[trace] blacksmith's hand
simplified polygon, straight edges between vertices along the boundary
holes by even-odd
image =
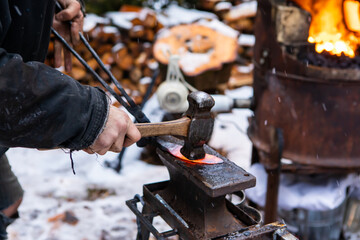
[[[63,9],[54,16],[53,24],[53,28],[72,46],[76,46],[80,41],[79,32],[82,32],[83,26],[84,17],[81,7],[80,3],[76,0],[58,0]],[[72,68],[71,54],[68,50],[64,48],[61,42],[55,39],[54,48],[54,60],[56,68],[61,66],[62,62],[61,53],[63,49],[65,71],[70,72]],[[71,21],[71,24],[68,23]]]
[[[140,140],[141,136],[139,131],[127,114],[127,113],[111,105],[107,122],[103,131],[89,148],[83,149],[86,152],[90,154],[99,153],[97,154],[104,155],[108,151],[116,152],[120,152],[123,147],[127,147]]]

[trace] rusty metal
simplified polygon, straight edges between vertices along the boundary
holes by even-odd
[[[254,226],[243,231],[231,234],[231,235],[222,238],[218,238],[215,240],[298,240],[298,239],[286,230],[286,225],[283,223],[278,222],[274,222],[263,226]]]
[[[148,240],[151,232],[157,239],[168,239],[165,237],[177,234],[181,240],[205,240],[254,239],[271,240],[288,238],[281,238],[275,231],[285,228],[284,224],[275,224],[262,226],[262,217],[259,211],[246,205],[244,201],[245,197],[243,190],[255,186],[255,177],[221,155],[205,144],[203,147],[206,153],[222,159],[223,163],[213,164],[194,164],[176,157],[169,153],[174,146],[182,145],[184,141],[170,136],[157,138],[158,146],[157,153],[169,172],[170,180],[162,182],[143,185],[143,198],[136,197],[126,203],[137,216],[138,232],[137,240]],[[154,216],[159,216],[171,227],[170,231],[159,233],[152,224]],[[240,203],[235,204],[228,198],[236,194],[240,199]],[[143,207],[141,212],[136,205],[142,201]]]
[[[276,11],[275,16],[276,25],[277,41],[281,43],[288,44],[301,44],[299,45],[307,44],[308,32],[310,25],[311,15],[306,11],[294,6],[287,6],[279,4],[275,6]]]
[[[299,61],[286,50],[286,46],[277,42],[277,34],[275,21],[277,4],[269,0],[259,0],[255,26],[256,43],[254,49],[255,68],[254,73],[254,116],[250,120],[248,134],[256,149],[260,151],[259,155],[267,155],[270,151],[270,144],[266,127],[272,126],[283,130],[284,140],[283,157],[291,160],[295,163],[325,168],[337,168],[348,169],[360,167],[360,149],[358,145],[360,141],[360,77],[360,69],[347,70],[341,69],[309,66]]]
[[[228,194],[240,191],[247,188],[255,186],[255,178],[250,174],[216,152],[206,145],[204,145],[205,152],[223,159],[223,163],[211,165],[196,165],[183,161],[160,149],[157,150],[158,155],[168,170],[170,175],[170,181],[160,188],[156,185],[145,185],[143,190],[144,194],[143,199],[155,212],[159,212],[163,219],[185,239],[199,240],[216,238],[249,226],[241,221],[242,216],[245,216],[245,222],[249,222],[249,216],[244,215],[236,216],[229,210],[228,203],[225,197]],[[166,149],[168,146],[167,142],[170,140],[177,142],[176,138],[167,137],[164,141],[159,143]]]
[[[255,177],[224,157],[214,150],[205,144],[204,149],[207,154],[213,155],[223,160],[224,163],[209,165],[192,164],[181,160],[167,153],[167,149],[174,144],[182,145],[183,141],[179,139],[169,136],[158,138],[159,147],[164,150],[158,150],[158,154],[164,164],[167,168],[170,174],[171,183],[186,186],[185,181],[192,185],[196,185],[199,189],[210,197],[214,197],[214,198],[255,186]]]
[[[269,223],[273,222],[277,220],[278,200],[278,196],[280,179],[281,167],[281,163],[283,144],[283,138],[282,131],[273,127],[269,127],[270,150],[269,159],[268,163],[264,163],[268,174],[267,181],[267,187],[265,209],[265,217],[264,222]]]

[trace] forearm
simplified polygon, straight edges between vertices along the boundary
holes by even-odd
[[[39,62],[32,62],[24,63],[19,55],[7,54],[2,48],[0,51],[0,145],[10,147],[25,147],[44,148],[63,147],[73,149],[82,149],[91,145],[100,132],[104,125],[108,111],[108,104],[106,96],[103,92],[98,89],[87,86],[83,86],[71,78]]]

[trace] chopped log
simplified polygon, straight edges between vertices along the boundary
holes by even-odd
[[[115,61],[119,58],[121,58],[128,54],[128,51],[125,45],[121,43],[116,44],[111,50],[112,52],[115,56]]]
[[[147,28],[145,29],[144,40],[151,42],[153,42],[155,38],[155,32],[151,29]]]
[[[111,81],[110,80],[110,78],[105,71],[101,68],[99,68],[99,70],[97,72],[101,78],[107,82]]]
[[[241,87],[247,85],[252,85],[253,81],[253,65],[251,64],[247,66],[244,66],[234,65],[231,72],[230,80],[229,80],[227,88],[229,89],[233,89]]]
[[[144,77],[142,78],[141,78],[138,85],[136,86],[138,86],[138,90],[139,90],[142,96],[144,96],[146,92],[148,87],[152,80],[150,77]]]
[[[143,9],[140,13],[140,18],[142,21],[143,26],[147,27],[148,28],[152,28],[156,27],[157,23],[157,19],[156,14],[153,10],[149,9]]]
[[[122,12],[139,12],[143,9],[142,7],[138,7],[138,6],[123,4],[125,5],[122,5],[119,11]]]
[[[245,19],[240,19],[236,21],[229,23],[228,25],[234,29],[240,32],[247,33],[253,33],[254,31],[254,20],[250,18],[243,18]]]
[[[142,47],[140,43],[136,41],[132,41],[127,44],[128,51],[134,59],[138,57],[142,51]]]
[[[128,71],[131,70],[133,63],[133,58],[130,54],[126,54],[125,56],[121,58],[118,58],[114,61],[116,61],[117,67],[118,65],[120,69]]]
[[[137,90],[137,85],[133,83],[130,79],[123,79],[122,84],[123,87],[127,89],[128,92],[129,90],[129,95],[131,95],[131,92],[135,90]]]
[[[132,82],[134,83],[138,83],[142,76],[142,73],[141,68],[137,67],[133,67],[130,71],[129,76]]]
[[[144,42],[142,45],[143,52],[145,52],[146,53],[148,57],[152,56],[153,51],[153,47],[152,43],[148,42]]]
[[[141,52],[139,56],[135,59],[135,63],[134,61],[135,66],[140,67],[146,66],[145,65],[146,61],[148,57],[149,56],[145,53],[147,52]]]
[[[133,93],[132,94],[131,96],[135,103],[136,104],[138,105],[141,104],[141,103],[143,99],[142,95],[139,90],[135,90],[131,92]]]
[[[129,34],[130,38],[143,38],[145,35],[145,30],[143,26],[141,25],[136,25],[134,26],[130,29]]]
[[[152,77],[154,70],[153,70],[147,66],[145,66],[142,71],[143,71],[143,76],[146,77]]]
[[[88,65],[92,68],[90,69],[97,70],[99,68],[98,64],[95,58],[91,58],[91,59],[87,61]]]
[[[216,5],[216,4],[220,2],[220,0],[202,0],[198,1],[198,5],[197,3],[198,8],[209,11],[213,11]]]
[[[163,65],[167,65],[169,60],[169,54],[180,56],[179,65],[183,73],[186,80],[196,88],[200,90],[215,89],[217,84],[227,82],[229,78],[232,65],[236,59],[238,46],[237,41],[238,37],[238,33],[220,22],[213,20],[214,21],[175,26],[160,32],[154,45],[154,58]],[[162,67],[162,76],[165,77],[166,67]]]
[[[237,20],[251,17],[255,17],[257,9],[257,1],[251,1],[249,2],[245,2],[237,5],[231,8],[228,13],[224,16],[224,20],[228,22],[230,22],[237,21]]]
[[[219,18],[223,19],[225,16],[230,10],[232,6],[233,5],[229,2],[220,2],[216,4],[214,8],[214,12],[216,13]]]
[[[138,17],[133,18],[131,21],[130,21],[134,27],[135,26],[141,25],[142,26],[143,25],[142,20]]]
[[[112,44],[98,44],[101,45],[93,48],[96,49],[98,55],[100,56],[108,52],[111,52],[111,50],[113,46]]]
[[[68,74],[73,78],[77,80],[81,80],[81,79],[85,78],[86,74],[86,72],[84,68],[78,67],[73,66],[72,69],[71,73]]]
[[[116,28],[108,26],[104,26],[106,27],[100,27],[100,29],[98,31],[94,31],[94,35],[92,37],[99,40],[104,43],[112,43],[117,42],[117,41],[119,38],[120,37],[118,32]]]
[[[117,80],[121,80],[123,76],[123,71],[117,66],[112,66],[111,68],[111,72]]]
[[[111,65],[115,62],[114,59],[114,58],[111,52],[109,51],[107,52],[105,52],[101,57],[102,62],[106,65]]]

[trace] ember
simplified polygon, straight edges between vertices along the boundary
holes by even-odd
[[[356,51],[359,45],[359,39],[353,31],[357,29],[359,21],[359,3],[351,0],[318,0],[312,1],[292,0],[295,2],[302,8],[310,13],[312,17],[309,33],[308,42],[315,43],[315,48],[316,52],[320,53],[325,51],[337,56],[345,55],[352,58],[356,56]]]
[[[189,163],[196,164],[214,164],[223,163],[223,160],[213,155],[207,154],[206,153],[205,158],[196,160],[191,160],[187,158],[181,154],[180,150],[182,146],[178,145],[178,146],[168,151],[174,156]]]

